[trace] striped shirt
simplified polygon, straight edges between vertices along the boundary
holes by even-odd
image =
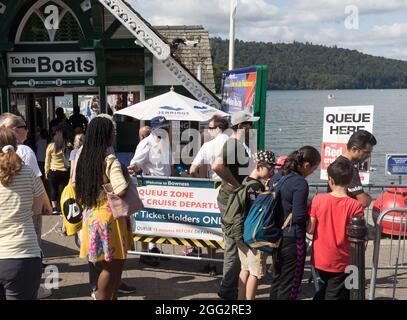
[[[7,188],[0,183],[0,259],[21,258],[26,258],[41,257],[40,249],[37,241],[37,237],[32,218],[33,214],[32,208],[34,197],[39,197],[45,192],[42,185],[35,175],[31,168],[23,164],[21,171],[13,177],[10,185]]]

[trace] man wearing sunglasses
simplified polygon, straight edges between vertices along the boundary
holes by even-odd
[[[214,162],[216,158],[221,155],[223,146],[225,142],[229,139],[228,135],[223,132],[228,128],[228,121],[226,118],[216,115],[210,119],[208,126],[209,134],[212,140],[204,143],[197,154],[192,163],[190,169],[190,174],[195,177],[199,176],[203,178],[209,178],[215,180],[220,180],[219,176],[212,170],[211,166]],[[206,167],[208,170],[197,170],[202,167]],[[202,175],[197,172],[201,173],[201,171],[205,171]]]
[[[349,140],[347,144],[347,149],[345,153],[337,158],[335,161],[339,160],[343,161],[343,160],[351,162],[353,166],[353,178],[351,183],[348,187],[348,195],[353,198],[359,201],[363,207],[368,207],[371,202],[371,196],[366,193],[365,192],[362,185],[357,165],[361,164],[365,161],[370,157],[374,147],[377,143],[376,138],[369,132],[365,130],[359,130],[352,135]],[[328,186],[328,192],[331,192],[330,188]]]

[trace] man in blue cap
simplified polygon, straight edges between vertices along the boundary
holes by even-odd
[[[150,124],[151,130],[151,134],[147,137],[140,141],[137,147],[133,158],[128,169],[131,174],[142,170],[143,175],[160,176],[172,176],[172,164],[173,162],[171,150],[168,134],[164,129],[169,127],[169,122],[164,116],[157,116],[151,120]],[[140,262],[152,266],[156,266],[160,263],[158,258],[142,255],[140,257]],[[149,252],[156,253],[161,253],[154,243],[149,245]],[[143,251],[147,250],[147,245],[143,242],[142,247]]]

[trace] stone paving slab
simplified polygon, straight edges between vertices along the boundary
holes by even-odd
[[[129,255],[123,275],[124,282],[137,288],[137,292],[130,295],[121,295],[118,299],[131,300],[199,300],[203,299],[218,300],[217,292],[221,279],[221,275],[211,276],[202,271],[206,261],[172,259],[161,261],[158,267],[150,267],[139,263],[139,255]],[[53,290],[53,295],[49,299],[69,299],[91,300],[88,273],[88,265],[86,260],[79,258],[79,252],[73,237],[64,237],[55,232],[46,233],[54,227],[59,221],[59,216],[46,216],[43,220],[43,231],[46,235],[43,239],[43,247],[45,258],[44,263],[58,267],[59,277],[59,288]],[[393,294],[394,271],[386,270],[379,270],[378,274],[376,295],[376,299],[391,299]],[[314,283],[310,282],[311,274],[308,266],[304,273],[299,299],[307,300],[312,299],[314,292]],[[396,299],[407,299],[407,270],[398,270]],[[257,299],[262,300],[268,299],[270,278],[267,274],[259,286]],[[390,241],[385,238],[381,251],[381,263],[388,263]],[[373,243],[369,240],[366,256],[366,266],[371,266],[372,247]],[[222,269],[222,265],[219,261],[215,263],[219,274]],[[177,254],[182,252],[182,246],[175,249]],[[370,270],[366,271],[366,277],[370,280]],[[51,273],[45,272],[43,276],[44,280]],[[268,268],[272,260],[268,259]],[[221,253],[216,256],[222,258]],[[163,247],[166,253],[167,247]],[[365,295],[368,296],[368,289]],[[172,252],[171,248],[168,252]]]

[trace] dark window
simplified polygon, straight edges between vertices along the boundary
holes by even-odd
[[[62,20],[59,25],[59,28],[56,33],[54,42],[55,41],[77,41],[84,37],[83,36],[81,29],[79,25],[73,16],[70,12],[67,12],[64,16]]]
[[[20,41],[25,42],[41,42],[50,41],[49,35],[48,32],[45,27],[44,24],[40,18],[36,13],[33,13],[27,21],[22,32],[21,36]]]
[[[108,75],[112,76],[138,74],[144,75],[144,51],[140,50],[128,50],[110,50],[106,52],[106,70]]]

